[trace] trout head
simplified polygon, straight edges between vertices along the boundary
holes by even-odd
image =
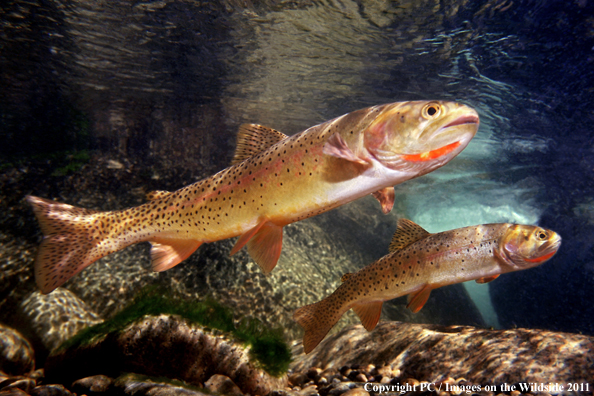
[[[461,152],[475,135],[478,129],[479,121],[478,113],[470,107],[459,103],[442,101],[417,101],[395,103],[385,106],[369,125],[365,132],[364,145],[368,153],[389,169],[400,172],[411,173],[413,177],[425,174],[444,165]]]
[[[526,269],[538,266],[551,258],[556,253],[560,246],[561,242],[561,237],[553,231],[536,226],[522,225],[513,225],[505,233],[499,244],[497,254],[507,265],[507,272]]]

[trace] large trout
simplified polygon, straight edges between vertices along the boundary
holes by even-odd
[[[474,109],[458,103],[435,101],[389,103],[356,111],[313,127],[290,137],[272,129],[251,124],[240,127],[233,165],[211,176],[174,192],[157,191],[148,195],[149,203],[126,210],[99,212],[30,196],[26,199],[32,205],[44,235],[35,263],[36,282],[43,293],[48,293],[98,259],[132,244],[144,241],[151,242],[152,269],[163,272],[183,261],[203,243],[239,236],[231,255],[247,244],[249,253],[266,274],[274,268],[281,253],[283,226],[327,211],[366,195],[373,194],[380,202],[384,213],[391,210],[394,198],[393,186],[437,169],[452,159],[464,149],[477,131],[480,119]]]
[[[474,280],[478,283],[486,283],[494,280],[501,274],[536,267],[551,258],[557,252],[562,238],[554,232],[537,226],[508,224],[488,224],[461,228],[439,233],[431,234],[410,220],[400,219],[390,246],[390,253],[355,273],[343,275],[342,283],[334,293],[319,302],[302,307],[295,311],[294,318],[305,330],[303,344],[306,354],[314,349],[346,311],[352,308],[368,331],[373,330],[379,321],[383,302],[408,294],[408,308],[416,314],[427,301],[432,290],[444,286]]]

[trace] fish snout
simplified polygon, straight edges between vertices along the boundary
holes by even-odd
[[[442,116],[428,122],[420,132],[416,141],[411,143],[406,154],[402,155],[402,159],[412,162],[423,162],[433,160],[442,164],[447,162],[459,154],[469,143],[476,134],[480,123],[479,116],[476,110],[468,106],[459,103],[451,102],[443,102],[441,105],[441,112]]]
[[[480,119],[476,110],[466,105],[460,105],[447,113],[445,117],[436,125],[432,128],[427,128],[426,132],[428,136],[426,138],[438,144],[443,145],[450,144],[456,141],[465,147],[476,134],[480,123]]]
[[[556,253],[559,249],[561,245],[562,239],[560,235],[553,231],[549,231],[551,234],[548,240],[543,247],[547,252],[548,253]]]
[[[547,261],[555,255],[561,244],[561,237],[553,231],[531,226],[520,226],[516,225],[510,231],[503,244],[503,251],[501,255],[507,263],[517,270],[530,268],[538,266]]]

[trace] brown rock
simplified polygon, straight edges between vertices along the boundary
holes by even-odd
[[[17,388],[8,388],[10,389],[6,389],[0,390],[0,396],[30,396],[26,392],[21,389]]]
[[[342,394],[342,396],[370,396],[370,394],[362,388],[354,388]]]
[[[364,369],[364,371],[367,375],[372,376],[374,376],[378,374],[378,372],[374,364],[368,364]]]
[[[66,384],[70,384],[77,379],[100,374],[115,377],[121,372],[134,372],[145,375],[179,379],[198,387],[215,374],[227,375],[244,393],[264,395],[275,389],[283,389],[287,383],[287,377],[274,378],[251,363],[247,349],[243,345],[236,343],[221,332],[209,331],[198,325],[188,324],[185,320],[173,315],[145,316],[142,320],[129,325],[125,330],[110,333],[95,340],[89,345],[54,352],[47,359],[45,368],[46,380]],[[112,362],[108,366],[102,362]]]
[[[327,367],[348,367],[356,363],[361,365],[374,364],[379,367],[378,372],[383,375],[387,374],[386,365],[401,372],[396,377],[413,378],[424,381],[435,382],[447,377],[466,379],[470,383],[486,385],[492,384],[524,382],[551,383],[585,383],[594,378],[594,367],[588,359],[594,347],[594,337],[584,335],[529,329],[495,330],[481,329],[468,326],[446,326],[392,322],[382,322],[370,333],[358,324],[326,338],[310,355],[298,354],[291,367],[295,372],[315,365],[323,369]]]
[[[104,375],[97,375],[80,379],[74,382],[73,383],[71,388],[75,393],[80,394],[92,395],[98,393],[102,393],[108,391],[113,384],[113,379]]]
[[[382,377],[381,381],[380,379],[380,384],[387,384],[391,382],[392,378],[388,377]]]
[[[59,288],[48,294],[42,294],[37,291],[32,293],[22,302],[21,307],[22,312],[29,322],[31,327],[36,333],[42,341],[45,347],[50,351],[58,347],[61,343],[70,338],[84,328],[94,325],[103,321],[100,317],[90,310],[86,304],[72,292],[63,288]]]
[[[35,380],[27,378],[21,378],[17,377],[3,381],[0,386],[1,390],[20,389],[27,393],[29,393],[36,385]]]
[[[389,377],[392,378],[392,368],[389,366],[383,366],[378,369],[377,370],[378,374],[380,374],[385,377]]]
[[[72,393],[66,389],[61,385],[57,385],[51,384],[53,385],[44,385],[38,386],[33,389],[30,394],[32,396],[72,396]]]
[[[209,396],[209,394],[177,384],[172,384],[167,381],[161,381],[157,379],[148,379],[142,376],[135,374],[126,374],[117,378],[114,382],[115,391],[109,394],[136,396]]]
[[[9,327],[0,324],[0,372],[10,375],[22,375],[30,373],[35,367],[34,351],[28,341],[17,331]]]
[[[293,386],[301,386],[306,380],[306,376],[302,373],[298,372],[290,375],[288,378],[289,383]]]
[[[29,378],[34,379],[37,381],[43,380],[45,376],[44,370],[43,368],[32,371],[28,376]]]
[[[311,385],[304,388],[300,391],[297,393],[301,396],[315,396],[319,395],[318,393],[318,389],[316,385]]]
[[[355,378],[356,381],[359,382],[367,382],[368,380],[365,374],[361,373],[359,373]]]
[[[311,367],[307,372],[307,377],[315,381],[319,378],[322,371],[321,369],[316,367]]]
[[[224,395],[235,396],[242,396],[243,394],[237,385],[228,377],[220,374],[216,374],[209,378],[205,383],[205,386],[210,392],[217,393]]]

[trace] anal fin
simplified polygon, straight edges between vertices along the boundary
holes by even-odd
[[[249,254],[262,270],[266,274],[270,273],[276,265],[280,256],[282,248],[282,240],[283,232],[282,227],[274,224],[266,220],[264,220],[250,230],[240,236],[230,253],[232,255],[234,254],[247,244]]]
[[[370,302],[366,303],[356,304],[352,307],[353,311],[357,314],[366,330],[370,331],[375,328],[381,316],[381,312],[383,301],[377,301],[375,302]]]
[[[481,284],[487,283],[492,281],[496,279],[500,276],[500,274],[496,274],[496,275],[484,277],[482,277],[476,280],[476,283]]]
[[[260,267],[265,274],[270,273],[276,265],[280,256],[282,248],[282,241],[283,231],[282,227],[270,223],[266,223],[247,244],[249,254]]]
[[[420,311],[428,300],[428,299],[433,288],[429,285],[425,285],[421,290],[415,293],[408,294],[408,302],[407,306],[414,314]]]
[[[153,271],[160,272],[170,269],[189,257],[202,243],[201,241],[186,239],[157,238],[151,241],[151,258]]]
[[[392,210],[394,203],[395,198],[395,194],[394,187],[390,186],[377,191],[371,194],[379,201],[383,214],[388,214]]]

